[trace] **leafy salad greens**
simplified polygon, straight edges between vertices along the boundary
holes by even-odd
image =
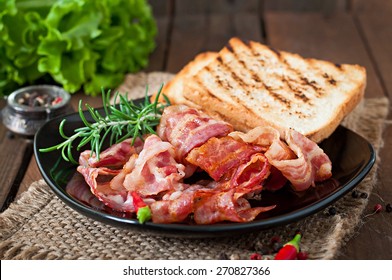
[[[82,89],[86,94],[95,95],[99,94],[101,88],[112,88],[118,86],[123,80],[125,73],[137,72],[148,64],[148,56],[155,47],[154,38],[157,32],[156,24],[149,5],[146,0],[1,0],[0,5],[0,96],[7,95],[19,86],[36,82],[55,83],[61,84],[66,90],[72,93]]]

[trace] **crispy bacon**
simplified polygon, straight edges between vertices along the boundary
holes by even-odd
[[[94,207],[95,209],[99,209],[103,210],[105,207],[103,203],[92,193],[84,178],[81,174],[77,173],[75,173],[75,174],[68,183],[66,187],[66,192],[73,197],[87,205]]]
[[[243,197],[244,195],[253,190],[254,189],[242,189],[242,192],[238,193],[236,189],[230,189],[226,191],[214,190],[200,190],[196,192],[194,206],[194,221],[198,224],[211,224],[224,221],[241,222],[248,222],[254,220],[258,214],[271,210],[276,206],[260,207],[251,208],[249,201]]]
[[[284,177],[282,173],[275,167],[271,165],[269,177],[267,179],[264,184],[264,190],[272,191],[276,191],[284,187],[287,182],[288,181],[286,177]]]
[[[328,157],[318,145],[301,134],[291,129],[284,135],[285,143],[280,139],[281,137],[278,131],[272,128],[256,128],[247,133],[236,132],[229,134],[233,137],[239,138],[249,143],[261,145],[267,149],[265,155],[273,168],[272,178],[266,182],[266,189],[276,190],[283,186],[285,182],[282,176],[289,180],[294,190],[299,191],[305,190],[312,186],[317,182],[325,180],[332,176],[331,170],[332,168],[331,162]]]
[[[281,189],[285,185],[288,180],[282,173],[279,169],[274,166],[276,162],[284,160],[289,160],[297,158],[295,154],[287,145],[287,144],[281,141],[279,137],[275,137],[275,138],[269,147],[265,154],[272,166],[270,176],[267,181],[265,185],[265,190],[275,191]]]
[[[155,135],[151,135],[145,141],[143,149],[139,154],[132,154],[124,165],[122,169],[115,169],[104,167],[92,167],[89,165],[91,152],[87,151],[83,152],[80,157],[80,165],[77,169],[84,177],[93,194],[106,205],[115,210],[125,212],[133,212],[136,210],[133,204],[132,192],[136,192],[145,198],[148,205],[152,202],[149,197],[174,188],[176,183],[180,181],[184,175],[184,171],[185,167],[181,164],[176,163],[173,157],[174,152],[170,143],[163,141]],[[114,162],[118,159],[115,154],[107,155],[106,162]],[[114,156],[115,160],[109,158]]]
[[[236,187],[241,185],[243,187],[253,187],[259,185],[261,185],[264,180],[269,177],[270,171],[270,165],[267,159],[264,155],[260,153],[256,153],[251,156],[250,160],[242,164],[237,168],[230,181],[232,187]]]
[[[120,189],[115,190],[110,187],[110,182],[113,177],[119,173],[119,171],[110,169],[105,167],[101,167],[97,168],[86,166],[78,166],[77,171],[81,173],[84,176],[85,180],[90,187],[91,192],[101,201],[107,206],[117,211],[126,212],[134,212],[135,210],[132,197],[129,192],[125,189],[119,190]]]
[[[171,192],[166,194],[162,199],[151,204],[150,207],[152,214],[152,218],[153,222],[158,223],[177,223],[185,221],[192,212],[193,214],[194,206],[194,195],[196,191],[206,187],[199,185],[195,184],[190,186],[183,184],[183,190],[175,190]]]
[[[132,146],[132,139],[127,139],[117,144],[113,145],[101,153],[99,162],[95,154],[89,155],[87,156],[88,162],[89,167],[100,167],[102,166],[116,168],[121,167],[127,162],[131,155],[135,154],[140,152],[143,146],[143,142],[139,139],[135,139],[135,140]],[[86,159],[86,151],[82,153]],[[88,154],[91,154],[91,151],[87,151]]]
[[[150,135],[145,141],[143,149],[139,155],[135,162],[135,166],[131,172],[125,176],[124,183],[125,188],[130,191],[135,191],[144,197],[146,197],[159,194],[159,193],[173,189],[174,185],[179,183],[185,175],[185,166],[176,162],[174,158],[174,150],[172,145],[167,142],[163,142],[157,135]]]
[[[110,182],[110,187],[114,190],[123,190],[124,188],[124,182],[127,175],[132,172],[132,171],[135,167],[136,163],[137,158],[138,160],[138,154],[133,154],[129,159],[124,165],[122,169]]]
[[[128,212],[133,212],[134,208],[131,197],[126,189],[120,184],[116,184],[112,183],[112,179],[117,178],[114,182],[119,180],[118,176],[122,176],[123,172],[121,168],[125,164],[124,168],[128,167],[127,162],[137,151],[141,142],[137,141],[137,145],[135,147],[131,146],[131,139],[128,139],[120,143],[113,145],[101,153],[100,160],[99,162],[95,155],[89,150],[82,152],[79,158],[79,164],[77,171],[82,174],[92,193],[107,206],[117,211]],[[115,189],[111,187],[115,185]]]
[[[292,129],[286,133],[285,139],[292,151],[297,155],[297,159],[281,160],[276,160],[273,158],[269,159],[272,165],[279,169],[285,177],[289,180],[296,191],[302,191],[316,184],[314,183],[325,180],[332,176],[332,163],[328,157],[318,145],[301,134]]]
[[[242,140],[247,143],[250,143],[258,146],[264,150],[262,151],[266,151],[268,150],[272,143],[280,139],[280,136],[279,131],[271,127],[265,126],[260,126],[251,130],[246,133],[235,131],[230,133],[229,136],[232,137],[237,140]]]
[[[174,146],[176,153],[176,159],[182,162],[185,157],[191,150],[204,144],[209,139],[213,137],[218,137],[225,136],[233,130],[232,126],[226,122],[215,120],[202,112],[184,105],[175,105],[165,108],[164,112],[157,130],[157,133],[162,140],[170,142]]]
[[[204,144],[198,148],[194,148],[185,159],[192,164],[199,167],[205,171],[216,181],[220,180],[225,174],[229,175],[240,165],[249,161],[252,155],[260,151],[260,149],[256,146],[250,145],[240,140],[236,140],[228,136],[227,137],[217,138],[215,137],[211,138]]]

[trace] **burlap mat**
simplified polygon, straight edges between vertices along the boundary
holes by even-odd
[[[56,197],[43,180],[32,184],[27,192],[0,215],[0,259],[220,259],[223,251],[230,259],[249,259],[250,254],[261,244],[268,244],[272,236],[280,236],[282,240],[288,240],[298,228],[303,232],[302,248],[308,252],[311,259],[332,259],[336,257],[340,249],[352,236],[361,223],[364,209],[368,201],[367,199],[355,199],[349,194],[335,203],[337,214],[332,216],[323,211],[295,223],[271,229],[231,237],[206,239],[191,239],[160,236],[138,231],[127,230],[109,226],[88,218],[72,210]],[[383,124],[388,112],[388,99],[367,99],[357,110],[346,119],[345,125],[368,139],[378,151],[382,144],[381,136]],[[157,73],[129,75],[120,90],[135,96],[134,92],[143,97],[146,83],[154,90],[172,76],[165,73]],[[364,181],[356,189],[369,194],[377,182],[377,168],[380,158]]]

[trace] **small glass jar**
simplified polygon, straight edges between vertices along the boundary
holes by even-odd
[[[13,133],[25,136],[33,136],[44,123],[53,118],[73,111],[72,110],[70,104],[70,94],[60,87],[52,85],[34,85],[18,89],[11,93],[7,98],[7,106],[2,111],[3,124]]]

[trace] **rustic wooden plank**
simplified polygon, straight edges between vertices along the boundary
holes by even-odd
[[[157,17],[156,19],[158,31],[155,41],[156,43],[156,48],[152,53],[149,58],[149,65],[143,70],[147,72],[156,71],[163,71],[165,66],[166,60],[166,54],[168,46],[168,34],[170,26],[170,17]]]
[[[329,17],[325,17],[318,13],[297,14],[280,12],[266,13],[266,30],[268,38],[268,43],[277,48],[298,53],[306,57],[311,57],[329,60],[336,63],[346,63],[359,64],[363,66],[367,69],[367,81],[366,96],[371,97],[379,97],[384,96],[380,80],[377,76],[372,62],[363,43],[360,35],[351,16],[347,14],[339,14]]]
[[[362,32],[370,53],[379,75],[380,75],[383,85],[390,96],[392,96],[392,54],[391,50],[392,40],[392,1],[371,1],[372,5],[367,5],[365,11],[359,6],[355,18],[359,29]],[[364,1],[362,5],[366,4],[364,2],[368,3],[369,1]]]
[[[258,14],[258,10],[253,13],[234,14],[204,15],[179,15],[175,18],[168,59],[167,71],[175,73],[179,71],[183,66],[195,57],[198,53],[206,51],[219,51],[228,41],[231,37],[236,36],[250,40],[262,41],[261,23]]]
[[[390,16],[390,12],[392,8],[392,1],[380,0],[371,0],[373,1],[365,0],[349,0],[350,2],[350,6],[353,13],[360,14],[375,14],[381,16]]]
[[[187,16],[175,16],[173,30],[170,42],[170,49],[168,55],[168,59],[167,66],[165,70],[171,72],[176,73],[189,61],[197,54],[205,50],[204,48],[206,39],[205,33],[207,33],[207,16],[200,16],[191,15]]]
[[[28,167],[19,187],[15,200],[19,199],[19,198],[24,192],[28,190],[29,186],[34,182],[39,180],[43,178],[38,168],[37,163],[34,156],[33,156],[30,161]]]
[[[192,0],[177,0],[175,3],[175,8],[176,14],[217,14],[240,13],[251,13],[259,9],[260,4],[260,0],[249,0],[245,1],[241,0],[213,0],[215,1],[207,0],[200,0],[196,1]]]
[[[262,0],[264,7],[265,11],[280,11],[303,12],[320,12],[324,14],[330,14],[338,12],[346,11],[348,4],[348,0],[298,0],[294,1],[290,0]]]
[[[80,100],[82,100],[82,104],[84,107],[84,104],[88,104],[95,108],[98,108],[103,106],[102,101],[102,99],[100,95],[96,96],[95,97],[83,94],[83,92],[79,92],[74,94],[73,94],[71,98],[71,105],[75,112],[78,110],[78,105]]]
[[[376,69],[377,74],[382,82],[383,89],[390,99],[392,95],[392,55],[390,51],[390,46],[392,42],[392,1],[367,1],[357,0],[353,2],[353,9],[357,25],[362,34],[363,38]],[[390,259],[392,255],[392,223],[391,214],[384,211],[380,213],[364,219],[365,224],[359,230],[358,237],[350,240],[345,250],[339,258],[372,259]],[[378,173],[379,182],[374,188],[369,200],[365,213],[372,213],[374,205],[378,203],[382,204],[385,208],[386,203],[392,203],[392,178],[391,174],[392,166],[392,151],[390,148],[392,145],[392,107],[390,107],[390,112],[383,137],[384,141],[384,146],[379,153],[381,161],[381,163]],[[369,248],[367,251],[363,248]]]
[[[17,192],[25,171],[27,168],[27,164],[32,154],[32,144],[31,140],[27,140],[24,138],[9,133],[3,124],[0,124],[0,167],[1,165],[0,174],[0,209],[5,210],[13,200]]]
[[[152,8],[153,14],[156,17],[167,16],[169,15],[173,5],[174,0],[168,0],[164,1],[160,0],[148,0],[148,2]]]

